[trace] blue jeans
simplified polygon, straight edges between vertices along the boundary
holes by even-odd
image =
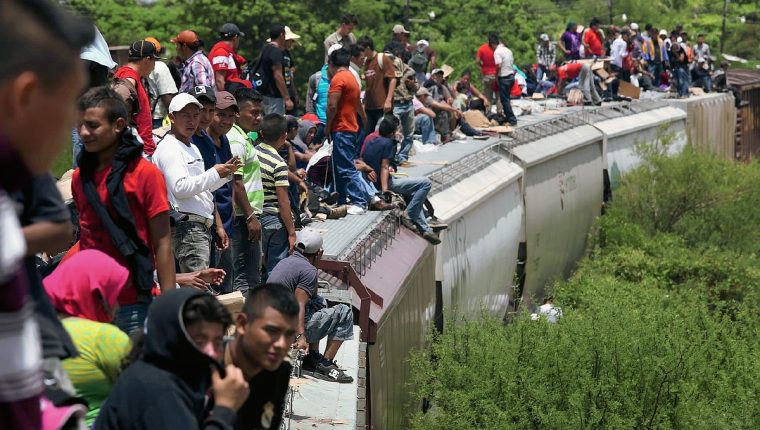
[[[424,203],[431,188],[431,181],[425,177],[412,177],[414,178],[393,179],[390,186],[390,190],[405,197],[408,201],[408,205],[406,209],[407,214],[412,221],[424,232],[432,230],[427,223],[425,218],[423,209]]]
[[[650,63],[648,67],[649,72],[653,74],[654,78],[653,81],[653,86],[658,87],[659,87],[660,83],[660,77],[662,70],[662,64],[660,63]]]
[[[436,144],[436,134],[433,121],[431,117],[425,114],[419,114],[414,117],[415,130],[419,132],[422,136],[423,143],[428,144]]]
[[[709,76],[704,76],[694,81],[694,86],[697,87],[701,87],[706,92],[711,92],[712,90],[712,78]]]
[[[256,287],[260,283],[261,253],[261,240],[251,241],[248,238],[248,233],[246,220],[244,216],[237,216],[233,221],[233,229],[231,243],[234,276],[233,285],[234,290],[238,290],[245,296],[248,290]]]
[[[549,69],[549,67],[543,66],[539,64],[538,66],[537,64],[536,76],[537,82],[541,82],[544,75]]]
[[[365,126],[361,116],[357,114],[357,121],[359,128],[356,138],[354,158],[356,159],[360,158],[361,148],[366,137],[370,132],[365,131]]]
[[[394,104],[393,113],[400,121],[404,138],[395,160],[400,163],[408,160],[413,141],[413,136],[415,128],[415,118],[413,104],[411,100],[406,102],[399,102]]]
[[[261,215],[262,237],[262,248],[264,257],[266,260],[266,272],[267,276],[279,262],[288,256],[289,248],[288,233],[279,215],[265,213]]]
[[[119,329],[128,334],[136,330],[143,330],[149,307],[149,304],[137,303],[139,304],[120,306],[116,312],[113,322]]]
[[[359,174],[359,184],[361,188],[365,194],[367,201],[371,201],[373,197],[377,195],[378,191],[374,184],[367,179],[363,175]]]
[[[689,93],[689,81],[688,72],[685,68],[681,67],[677,67],[673,69],[673,76],[675,80],[675,85],[679,96],[687,96]]]
[[[339,197],[338,204],[345,204],[347,198],[350,198],[352,204],[361,207],[366,208],[368,203],[360,186],[360,175],[354,164],[354,156],[357,133],[340,131],[332,133],[333,150],[331,159],[336,186]]]
[[[506,119],[510,125],[516,125],[517,119],[512,110],[510,94],[515,81],[514,73],[512,75],[498,78],[499,92],[499,96],[501,101],[504,114]]]

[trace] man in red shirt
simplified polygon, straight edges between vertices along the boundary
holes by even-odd
[[[128,52],[129,62],[117,70],[114,77],[129,81],[135,88],[137,92],[138,106],[134,119],[140,138],[142,138],[144,145],[144,151],[148,156],[152,155],[155,150],[155,145],[152,134],[152,115],[149,98],[146,89],[143,84],[142,78],[146,78],[153,70],[155,66],[155,61],[159,58],[155,45],[149,41],[141,40],[131,44]]]
[[[159,287],[164,291],[175,287],[175,268],[171,245],[168,196],[163,176],[156,166],[142,157],[142,146],[128,127],[126,105],[119,95],[107,87],[96,87],[84,94],[78,101],[82,116],[78,129],[84,146],[79,165],[72,178],[72,195],[80,215],[80,236],[79,249],[96,249],[105,253],[130,270],[130,281],[118,298],[120,307],[113,322],[126,333],[143,326],[154,286],[153,271],[157,269]]]
[[[253,88],[250,82],[241,78],[240,76],[243,64],[246,62],[245,58],[237,54],[236,51],[240,42],[240,38],[246,36],[235,23],[225,23],[220,29],[219,33],[221,40],[215,44],[209,52],[208,57],[212,65],[214,71],[216,87],[216,91],[227,91],[231,92],[238,88],[246,87]]]
[[[499,103],[499,110],[501,110],[499,99],[496,95],[497,86],[496,73],[497,69],[494,57],[494,51],[499,44],[499,36],[495,32],[488,35],[488,42],[483,44],[478,50],[476,56],[476,61],[481,69],[483,84],[483,94],[490,104]]]
[[[585,55],[587,58],[604,56],[603,38],[600,29],[600,22],[598,18],[593,18],[583,36],[583,43],[585,51]]]
[[[345,204],[347,197],[351,199],[351,205],[348,210],[349,214],[356,215],[365,213],[367,208],[367,201],[364,192],[359,183],[361,179],[354,162],[357,151],[357,134],[359,130],[357,115],[361,116],[362,120],[366,125],[367,121],[365,112],[360,102],[360,90],[359,85],[353,75],[349,70],[351,56],[347,49],[341,48],[332,53],[329,58],[329,72],[332,76],[328,93],[326,134],[332,142],[333,146],[332,159],[337,191],[339,195],[339,204]]]

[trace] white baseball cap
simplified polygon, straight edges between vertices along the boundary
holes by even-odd
[[[323,243],[322,234],[311,228],[305,228],[298,232],[297,231],[297,236],[295,248],[303,254],[317,254],[322,247]]]
[[[332,45],[328,48],[327,55],[328,57],[334,52],[342,48],[343,46],[339,43],[335,43],[337,44]]]
[[[428,47],[430,45],[428,41],[423,39],[422,39],[417,42],[417,46],[421,46]]]
[[[172,100],[169,105],[168,109],[169,113],[177,112],[183,110],[187,106],[191,104],[195,105],[201,109],[203,108],[203,105],[193,96],[187,93],[178,93]]]
[[[630,29],[634,31],[638,31],[639,30],[639,26],[636,22],[630,24]]]

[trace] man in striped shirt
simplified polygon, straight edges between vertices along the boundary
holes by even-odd
[[[183,61],[182,70],[181,85],[179,91],[189,93],[197,86],[201,86],[215,88],[215,83],[214,72],[211,63],[201,49],[201,42],[195,32],[191,30],[185,30],[179,33],[177,37],[171,39],[171,42],[175,44],[178,57]],[[225,90],[220,88],[219,91]]]
[[[266,264],[267,274],[271,273],[272,269],[293,250],[296,240],[296,234],[291,212],[288,190],[289,186],[288,177],[288,166],[278,153],[279,149],[286,144],[287,128],[287,122],[284,116],[279,114],[269,114],[264,117],[261,127],[261,141],[257,148],[260,164],[262,181],[264,192],[263,212],[261,217],[262,235],[262,248]]]

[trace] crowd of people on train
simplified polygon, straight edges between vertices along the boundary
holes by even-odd
[[[349,216],[367,216],[367,211],[395,211],[404,226],[435,246],[447,225],[436,217],[428,196],[433,186],[427,177],[411,175],[413,145],[440,145],[485,133],[473,125],[481,117],[509,127],[518,126],[511,100],[535,94],[563,97],[577,87],[586,105],[618,98],[621,82],[644,89],[688,95],[690,85],[708,91],[725,86],[726,64],[717,65],[701,33],[693,44],[681,26],[669,32],[651,26],[603,27],[595,18],[586,29],[571,22],[556,43],[545,33],[537,39],[535,63],[519,68],[506,38],[492,32],[474,54],[482,79],[479,89],[468,69],[452,80],[454,69],[440,62],[432,40],[411,40],[411,32],[401,24],[391,26],[386,44],[353,33],[360,20],[350,13],[341,17],[338,29],[324,38],[324,65],[309,76],[305,95],[294,84],[299,36],[289,26],[273,23],[256,60],[246,60],[237,49],[246,34],[233,22],[218,28],[218,41],[206,52],[197,32],[189,27],[165,42],[148,36],[130,44],[126,64],[113,63],[104,38],[90,22],[46,0],[1,0],[0,33],[7,44],[0,66],[0,207],[0,343],[5,364],[0,372],[0,421],[14,429],[92,428],[103,429],[201,428],[208,429],[272,429],[280,426],[291,369],[286,357],[292,349],[304,352],[302,369],[333,383],[354,382],[336,358],[344,343],[353,339],[353,313],[350,305],[326,301],[318,289],[324,240],[317,223]],[[48,172],[70,134],[75,167],[57,182]],[[233,315],[218,297],[238,293],[245,299],[241,311]]]

